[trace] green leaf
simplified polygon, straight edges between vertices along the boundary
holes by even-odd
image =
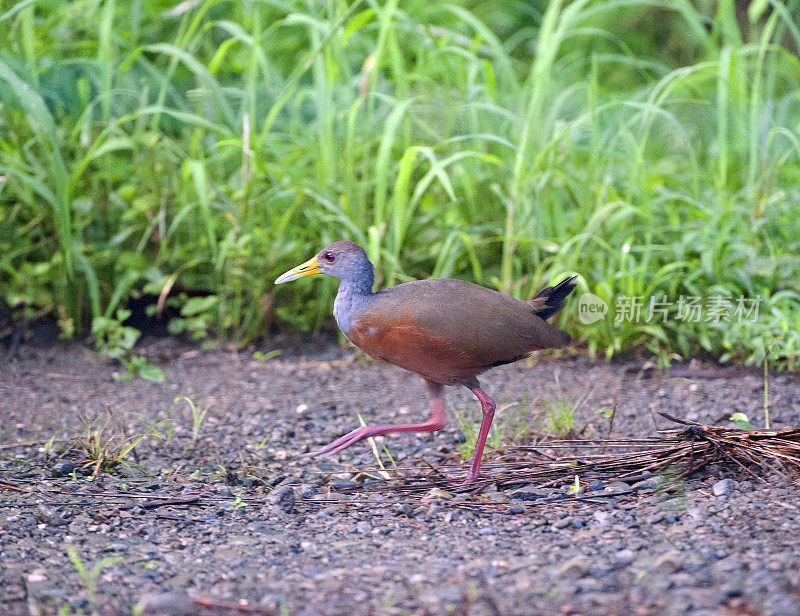
[[[729,421],[733,422],[739,427],[743,429],[753,429],[753,426],[750,422],[748,416],[744,413],[740,412],[736,412],[729,417]]]
[[[217,296],[211,295],[204,297],[193,297],[188,300],[181,309],[181,315],[186,317],[189,316],[194,316],[206,312],[216,305],[218,301]]]
[[[149,363],[145,363],[139,370],[139,375],[144,379],[152,382],[161,383],[165,383],[165,375],[159,367]]]
[[[748,8],[748,17],[751,23],[757,22],[762,16],[767,8],[769,4],[769,0],[753,0]]]
[[[349,23],[345,29],[340,44],[345,45],[350,37],[374,18],[375,14],[375,10],[372,8],[368,8],[353,16]]]

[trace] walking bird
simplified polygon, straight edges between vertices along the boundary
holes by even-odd
[[[351,342],[368,354],[420,375],[424,379],[430,394],[430,418],[422,423],[361,426],[309,455],[318,455],[339,452],[363,439],[389,433],[435,431],[444,427],[446,422],[443,386],[460,384],[469,388],[480,401],[483,416],[466,483],[488,476],[480,472],[481,458],[496,407],[495,403],[481,388],[477,376],[490,368],[522,359],[535,350],[563,347],[571,341],[570,336],[546,321],[562,308],[563,301],[575,287],[573,276],[542,290],[530,301],[521,301],[475,284],[455,279],[431,279],[408,282],[373,292],[374,268],[362,247],[352,241],[337,241],[322,250],[306,262],[281,275],[274,283],[279,284],[316,274],[328,274],[341,280],[333,311],[338,326]]]

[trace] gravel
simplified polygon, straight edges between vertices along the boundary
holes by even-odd
[[[719,481],[715,482],[712,488],[713,495],[718,497],[721,496],[728,496],[735,490],[737,485],[736,481],[730,478],[726,478]]]
[[[558,567],[557,576],[560,579],[571,579],[580,578],[587,574],[590,564],[590,560],[586,557],[582,555],[571,558]]]
[[[66,461],[56,462],[52,467],[53,476],[58,477],[68,477],[76,470],[76,466],[70,462]]]
[[[623,568],[633,563],[635,559],[635,555],[634,551],[628,548],[626,548],[616,552],[613,557],[614,562],[617,567]]]
[[[288,514],[295,511],[296,499],[294,488],[287,486],[277,488],[269,494],[267,501],[276,507],[281,511]]]
[[[680,570],[684,556],[680,551],[672,550],[655,559],[649,571],[655,574],[670,574],[678,572]]]
[[[795,485],[779,474],[761,479],[721,464],[687,479],[655,476],[626,481],[590,481],[581,501],[562,500],[571,486],[530,484],[474,496],[440,489],[418,497],[378,488],[375,456],[365,443],[323,460],[299,457],[358,425],[358,412],[367,422],[413,421],[427,414],[421,379],[377,362],[352,361],[349,350],[312,342],[296,348],[287,343],[280,358],[256,363],[247,352],[197,350],[167,341],[150,341],[140,351],[159,364],[168,379],[165,384],[113,381],[114,364],[73,345],[23,346],[21,360],[0,365],[0,443],[0,482],[20,488],[0,491],[0,615],[76,613],[164,615],[234,613],[219,606],[244,601],[267,614],[342,616],[532,614],[611,615],[784,616],[800,614],[800,512]],[[663,377],[637,379],[633,364],[544,359],[494,369],[483,382],[500,407],[531,399],[534,427],[540,398],[558,396],[558,386],[572,399],[587,398],[575,417],[575,427],[588,426],[582,436],[605,435],[609,424],[592,410],[615,406],[614,437],[644,437],[670,425],[656,411],[716,424],[736,410],[756,419],[763,401],[762,380],[757,372],[705,381]],[[453,461],[464,433],[454,423],[435,435],[393,435],[377,441],[380,450],[386,445],[404,474]],[[71,439],[89,430],[119,439],[146,433],[124,465],[97,474]],[[773,411],[785,425],[800,425],[800,385],[792,375],[770,376]],[[467,390],[447,389],[448,402],[477,423],[480,414]],[[192,410],[174,399],[186,394],[205,415],[194,440]],[[75,563],[97,572],[97,595],[93,598]],[[199,608],[196,598],[208,598],[215,607]],[[53,438],[53,452],[42,445]]]

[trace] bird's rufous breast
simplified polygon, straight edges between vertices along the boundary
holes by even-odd
[[[381,359],[434,381],[446,384],[451,384],[459,380],[471,378],[482,371],[454,342],[433,334],[421,327],[411,316],[396,316],[388,317],[368,313],[356,317],[354,325],[346,334],[353,343],[372,357]]]

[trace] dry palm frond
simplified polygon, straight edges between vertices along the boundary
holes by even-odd
[[[396,484],[390,485],[380,482],[366,488],[384,491],[388,489],[403,493],[422,493],[434,488],[465,490],[479,490],[493,483],[502,490],[526,483],[542,487],[572,483],[577,474],[584,483],[596,479],[631,482],[667,471],[675,478],[684,478],[711,464],[727,464],[738,470],[759,478],[766,473],[776,473],[786,477],[800,475],[800,429],[764,430],[748,430],[730,427],[708,426],[675,418],[662,413],[664,417],[685,427],[660,431],[658,437],[642,439],[582,440],[563,440],[540,444],[534,447],[515,447],[493,462],[483,465],[493,477],[468,486],[457,487],[456,468],[448,466],[433,467],[428,471],[402,472]],[[585,451],[592,448],[626,450],[609,453],[559,457],[544,454],[541,450],[564,449]],[[366,489],[353,486],[353,492]]]

